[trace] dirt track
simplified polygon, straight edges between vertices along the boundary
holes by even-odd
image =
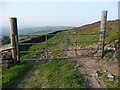
[[[113,59],[113,61],[109,61],[101,60],[100,61],[96,58],[90,57],[80,57],[82,58],[78,58],[76,64],[77,62],[77,67],[79,72],[84,75],[86,82],[88,86],[88,87],[95,88],[106,88],[106,86],[102,78],[98,76],[97,70],[98,71],[101,69],[107,71],[112,74],[116,75],[117,77],[118,73],[118,66],[117,61],[116,63]],[[77,50],[77,54],[78,56],[82,55],[84,56],[85,54],[89,54],[90,52],[83,50],[79,50],[78,52]],[[69,51],[71,52],[67,52],[67,54],[69,57],[77,55],[75,53],[75,51]],[[96,52],[95,50],[94,52]]]

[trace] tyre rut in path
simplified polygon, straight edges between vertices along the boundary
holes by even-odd
[[[106,87],[102,79],[98,77],[97,73],[96,72],[98,69],[99,71],[100,66],[96,59],[91,57],[83,57],[81,56],[88,55],[94,53],[96,53],[96,51],[92,51],[92,53],[85,50],[79,50],[78,52],[77,50],[77,55],[82,57],[80,58],[79,58],[76,60],[77,68],[80,73],[84,75],[85,81],[88,87],[95,88],[105,88]],[[75,51],[68,51],[66,52],[68,56],[69,57],[75,57],[76,53]],[[73,48],[68,48],[71,49]]]
[[[96,72],[99,68],[98,69],[96,65],[94,65],[94,60],[90,58],[80,58],[82,59],[78,59],[76,62],[77,64],[77,68],[80,73],[84,75],[85,81],[88,87],[95,88],[105,88],[106,87],[102,79],[98,77],[97,73]]]

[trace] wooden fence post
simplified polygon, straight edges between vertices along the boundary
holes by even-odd
[[[98,52],[100,57],[103,58],[104,56],[104,47],[105,39],[106,27],[107,15],[107,11],[102,11],[101,21],[100,32],[100,37],[99,48],[99,52]]]
[[[19,61],[19,50],[17,42],[18,44],[18,35],[17,22],[17,18],[13,17],[10,17],[10,33],[11,43],[11,47],[13,47],[12,52],[12,54],[13,62],[17,63],[15,62]]]

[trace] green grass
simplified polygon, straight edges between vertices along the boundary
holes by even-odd
[[[13,66],[8,69],[9,68],[3,68],[2,71],[2,88],[13,88],[17,87],[18,83],[20,83],[21,82],[23,78],[29,70],[30,70],[31,66],[25,63],[21,63],[18,65]]]
[[[114,53],[109,53],[104,56],[104,57],[108,59],[111,59],[113,57]]]
[[[82,75],[77,72],[76,67],[75,61],[67,60],[63,60],[65,61],[53,61],[40,65],[35,65],[32,70],[31,75],[31,76],[28,80],[23,83],[25,83],[31,88],[39,88],[43,87],[48,88],[84,88],[85,86],[84,80]],[[38,74],[37,75],[34,73],[37,69]]]
[[[29,51],[36,51],[36,50],[40,52],[28,52],[27,54],[27,52],[23,54],[20,55],[23,57],[19,58],[22,60],[27,59],[33,59],[34,57],[38,57],[39,56],[43,53],[44,53],[46,46],[45,42],[41,43],[37,45],[34,45],[29,48]]]
[[[17,88],[18,84],[20,84],[25,76],[30,70],[29,76],[30,74],[30,77],[25,79],[25,80],[24,84],[29,86],[29,88],[34,88],[32,89],[44,87],[49,88],[61,88],[59,87],[66,88],[82,88],[86,87],[85,83],[84,82],[83,75],[82,75],[78,72],[77,71],[76,65],[75,61],[69,60],[62,60],[60,61],[56,60],[47,63],[34,65],[33,66],[29,65],[26,63],[21,63],[20,65],[16,65],[12,67],[8,68],[3,68],[2,75],[3,82],[2,80],[3,89],[4,88]],[[38,72],[38,73],[36,76],[35,73],[36,69]]]
[[[117,43],[113,41],[118,40],[118,31],[117,33],[116,31],[111,33],[107,32],[106,34],[107,38],[106,36],[106,40],[105,44],[111,44],[109,43],[113,42],[113,44],[117,44]]]
[[[110,50],[106,49],[105,52],[104,58],[107,59],[111,59],[113,56],[115,52],[114,50]]]

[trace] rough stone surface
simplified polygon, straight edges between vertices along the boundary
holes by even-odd
[[[12,64],[12,56],[11,51],[5,51],[1,53],[1,58],[0,62],[1,66],[7,68],[5,67],[10,67]]]
[[[108,74],[107,77],[108,77],[110,81],[114,81],[114,76],[110,74]]]
[[[12,59],[12,55],[10,51],[5,51],[3,52],[2,53],[2,60],[3,60],[10,59],[8,60]]]

